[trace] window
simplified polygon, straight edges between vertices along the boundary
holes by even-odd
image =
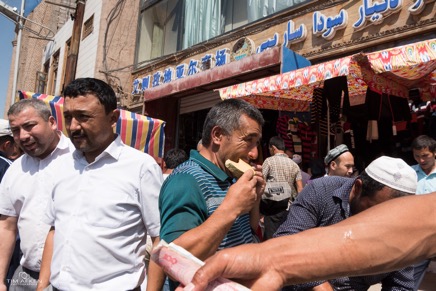
[[[55,88],[58,76],[57,77],[58,72],[59,60],[60,51],[58,49],[52,56],[50,60],[50,65],[48,73],[47,87],[47,91],[46,94],[55,95]]]
[[[92,33],[93,29],[93,23],[94,15],[93,15],[90,17],[84,22],[82,36],[82,40],[86,38],[88,35]]]
[[[136,50],[136,59],[137,67],[149,60],[173,53],[190,47],[270,15],[282,10],[291,8],[303,3],[314,0],[188,0],[143,0],[140,13],[138,44]]]
[[[44,93],[46,88],[47,80],[47,74],[46,72],[38,71],[36,73],[36,79],[35,92],[42,93]]]

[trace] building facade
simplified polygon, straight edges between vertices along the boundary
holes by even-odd
[[[19,50],[19,58],[18,71],[16,83],[16,89],[40,92],[41,87],[45,88],[47,77],[41,64],[42,53],[45,47],[52,39],[58,30],[61,29],[70,17],[70,14],[74,13],[74,6],[75,0],[58,0],[59,5],[51,5],[43,1],[28,15],[24,21],[24,27],[22,31],[21,44]],[[17,47],[17,40],[13,40],[13,51],[9,77],[8,87],[5,108],[9,108],[13,97],[18,98],[17,92],[12,92],[15,74]]]
[[[142,0],[140,8],[139,27],[130,95],[127,107],[134,109],[143,105],[145,114],[167,121],[166,131],[167,147],[193,148],[201,135],[202,121],[208,109],[221,99],[217,89],[227,86],[280,73],[289,62],[282,55],[285,47],[316,64],[361,52],[372,52],[436,37],[435,1],[429,0],[407,1],[403,0],[381,1],[362,0],[294,1],[265,0],[253,1],[178,1],[166,0],[158,1]]]
[[[55,1],[42,1],[28,17],[38,21],[43,21],[46,26],[51,27],[54,32],[49,39],[41,40],[36,40],[26,32],[23,34],[20,58],[19,75],[17,89],[27,91],[55,95],[60,95],[68,80],[83,77],[94,77],[104,80],[110,84],[118,95],[120,107],[125,107],[125,102],[130,92],[131,76],[137,30],[137,23],[139,0],[126,0],[122,1],[112,0],[94,0],[90,1],[78,0],[59,0]],[[62,13],[56,13],[57,9],[67,9]],[[63,23],[58,23],[59,16],[63,16]],[[14,69],[11,65],[11,76]]]

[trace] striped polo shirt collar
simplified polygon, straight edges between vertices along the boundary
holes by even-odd
[[[214,164],[209,160],[204,157],[196,150],[191,150],[190,155],[190,159],[194,161],[198,164],[200,165],[200,167],[221,181],[232,180],[232,178],[227,175],[224,171]]]

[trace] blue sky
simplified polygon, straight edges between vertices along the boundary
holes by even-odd
[[[15,24],[10,20],[0,13],[0,54],[1,58],[0,65],[0,118],[3,118],[4,113],[5,109],[5,104],[6,98],[11,98],[11,96],[6,96],[9,77],[9,73],[10,69],[12,54],[12,42],[15,38],[15,31],[14,33]],[[5,2],[9,5],[14,7],[20,7],[20,1],[2,1]]]

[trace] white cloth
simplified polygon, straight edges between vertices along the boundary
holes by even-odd
[[[144,258],[146,251],[146,236],[147,232],[153,237],[159,236],[160,226],[158,203],[158,196],[163,180],[161,169],[151,156],[123,144],[119,136],[89,165],[80,151],[73,152],[74,165],[65,165],[64,170],[69,173],[55,186],[47,209],[46,222],[55,226],[54,247],[51,269],[51,284],[61,290],[130,290],[140,285],[144,277]]]
[[[18,229],[21,240],[21,248],[23,255],[20,262],[22,266],[33,271],[39,272],[45,240],[50,227],[42,221],[45,215],[47,204],[55,182],[59,179],[64,170],[64,165],[67,160],[72,160],[72,154],[74,147],[68,138],[59,132],[61,136],[60,140],[55,150],[43,160],[25,154],[15,161],[6,172],[0,187],[0,214],[8,216],[18,217]]]

